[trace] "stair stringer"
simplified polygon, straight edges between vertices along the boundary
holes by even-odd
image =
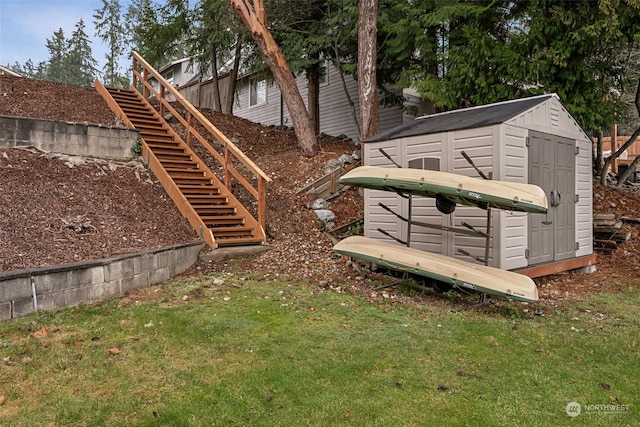
[[[217,248],[218,244],[212,230],[206,224],[171,177],[142,136],[142,151],[141,156],[175,204],[180,212],[188,221],[204,242],[213,249]],[[243,217],[246,225],[253,229],[256,239],[262,243],[266,242],[266,233],[257,221],[191,148],[184,141],[148,101],[143,98],[135,88],[130,88],[140,102],[152,113],[154,117],[185,151],[198,165],[198,169],[202,171],[220,191],[220,195],[226,197]],[[114,113],[120,117],[124,125],[135,129],[134,125],[103,85],[96,79],[95,84],[96,90],[101,94]]]

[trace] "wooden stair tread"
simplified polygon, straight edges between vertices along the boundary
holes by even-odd
[[[137,129],[148,148],[163,168],[156,172],[166,174],[182,194],[200,220],[212,233],[218,246],[261,244],[265,241],[261,231],[254,220],[244,215],[250,215],[235,198],[219,186],[223,185],[216,176],[208,175],[208,169],[201,159],[194,155],[182,140],[176,138],[170,127],[159,114],[157,110],[149,105],[135,89],[106,88],[109,95],[118,106],[129,122]]]
[[[209,205],[205,207],[198,206],[194,206],[194,208],[199,215],[203,217],[208,217],[212,215],[229,214],[235,214],[238,210],[233,206],[226,204],[221,205]]]
[[[254,229],[252,227],[234,226],[225,226],[221,227],[215,227],[210,229],[216,238],[221,237],[246,236],[253,236]]]
[[[217,238],[216,243],[221,247],[228,246],[251,245],[257,245],[263,243],[262,239],[257,237],[245,237],[241,238]]]
[[[216,226],[222,226],[227,227],[233,225],[244,225],[245,221],[244,217],[235,215],[218,215],[216,216],[208,216],[203,218],[205,224],[215,232]]]

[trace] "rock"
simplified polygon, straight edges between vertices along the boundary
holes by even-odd
[[[343,164],[349,164],[353,163],[354,159],[351,155],[344,154],[339,157],[338,161]]]
[[[225,281],[222,279],[217,278],[213,280],[213,285],[219,286],[224,285]]]
[[[314,211],[319,219],[326,224],[328,228],[332,228],[335,219],[335,215],[331,210],[325,209],[317,209],[319,210],[314,210]]]
[[[312,211],[313,210],[326,210],[328,207],[328,202],[321,198],[319,198],[315,200],[311,206]]]
[[[342,167],[342,163],[337,159],[330,159],[325,166],[325,173],[329,173],[336,169],[338,169]]]

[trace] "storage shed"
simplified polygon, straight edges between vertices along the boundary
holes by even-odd
[[[463,258],[467,261],[484,257],[486,238],[412,225],[408,236],[409,224],[398,216],[425,223],[463,229],[470,226],[483,231],[490,219],[491,229],[488,265],[507,270],[517,270],[539,265],[563,265],[543,274],[594,264],[592,229],[592,167],[591,140],[565,108],[556,94],[549,94],[425,116],[380,134],[363,143],[364,165],[392,167],[396,166],[436,170],[481,178],[477,171],[464,155],[468,156],[478,169],[492,179],[538,185],[546,192],[549,202],[549,211],[547,215],[492,210],[489,218],[483,209],[458,205],[452,214],[443,214],[436,208],[435,199],[412,197],[410,210],[408,200],[394,193],[365,189],[365,235],[372,238],[409,240],[412,248]]]

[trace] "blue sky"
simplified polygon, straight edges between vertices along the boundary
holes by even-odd
[[[102,7],[102,0],[0,0],[0,65],[12,65],[16,62],[23,64],[30,58],[36,66],[39,62],[48,60],[49,54],[46,44],[47,39],[51,39],[55,31],[62,27],[66,39],[70,38],[76,24],[82,18],[84,22],[86,34],[90,37],[93,56],[98,62],[100,70],[105,62],[106,47],[95,35],[95,30],[93,22],[93,13]],[[125,5],[126,1],[120,0],[120,4]]]

